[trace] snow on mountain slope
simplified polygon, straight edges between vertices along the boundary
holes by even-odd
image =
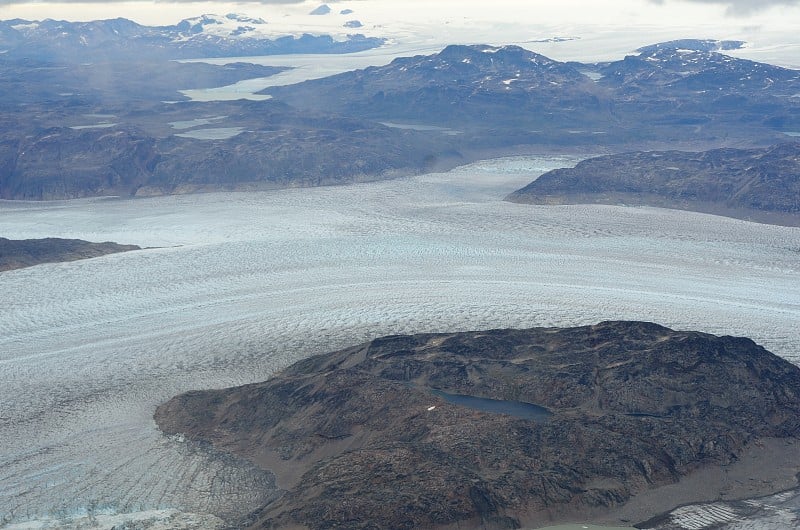
[[[377,47],[384,43],[384,39],[346,31],[342,26],[346,18],[341,16],[336,31],[332,34],[319,27],[301,26],[290,29],[285,26],[277,27],[263,19],[234,13],[224,15],[208,14],[185,19],[174,25],[160,26],[145,26],[124,18],[79,22],[48,19],[37,21],[17,19],[0,22],[0,48],[4,48],[10,57],[91,60],[98,56],[104,60],[121,55],[159,54],[168,58],[178,59],[210,57],[250,56],[292,53],[348,53]]]

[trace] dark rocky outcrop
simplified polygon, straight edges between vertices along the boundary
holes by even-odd
[[[96,243],[75,239],[46,238],[40,239],[12,240],[0,237],[0,272],[15,269],[22,268],[44,263],[71,261],[96,257],[108,254],[141,249],[135,245],[122,245],[111,242]]]
[[[679,151],[637,152],[597,157],[582,161],[575,168],[551,170],[523,188],[511,194],[507,199],[513,202],[536,204],[568,204],[581,203],[647,205],[698,211],[779,224],[800,225],[800,143],[786,143],[763,149],[720,149],[696,153]]]
[[[800,433],[800,369],[746,339],[676,331],[653,324],[637,322],[605,322],[598,325],[564,329],[546,328],[384,337],[364,345],[300,361],[268,381],[232,389],[186,393],[159,407],[154,418],[165,433],[178,433],[247,458],[264,468],[275,470],[286,495],[254,513],[237,526],[268,528],[291,527],[403,528],[458,527],[510,528],[596,513],[624,504],[642,492],[667,484],[706,467],[734,462],[752,444],[767,438],[796,438]],[[434,394],[431,389],[501,401],[537,404],[550,410],[549,418],[534,420],[457,405]]]

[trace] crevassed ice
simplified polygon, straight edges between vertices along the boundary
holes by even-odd
[[[540,207],[505,203],[500,199],[547,169],[573,165],[577,160],[565,157],[519,157],[475,164],[446,173],[360,185],[254,193],[218,193],[131,200],[94,199],[48,203],[0,203],[0,234],[14,238],[57,236],[138,244],[152,249],[69,263],[49,264],[0,274],[3,299],[0,315],[0,521],[68,519],[99,509],[105,514],[167,510],[235,517],[265,501],[272,478],[232,458],[206,453],[179,439],[162,437],[151,418],[156,405],[189,389],[226,387],[260,380],[301,357],[352,345],[384,334],[592,323],[607,319],[643,319],[677,328],[746,336],[797,363],[800,349],[800,229],[764,225],[707,215],[658,209],[599,206]]]

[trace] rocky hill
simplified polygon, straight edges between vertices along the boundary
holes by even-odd
[[[796,131],[800,121],[800,106],[795,96],[800,88],[800,72],[780,67],[733,57],[711,50],[700,41],[696,47],[684,48],[688,41],[677,41],[643,48],[638,55],[627,56],[623,60],[594,66],[599,75],[598,84],[614,92],[614,113],[621,116],[628,115],[647,117],[650,125],[694,126],[711,129],[725,123],[731,128],[738,122],[741,127],[764,127],[777,130]]]
[[[476,143],[508,145],[525,144],[619,146],[658,142],[695,142],[723,144],[760,143],[777,138],[780,131],[800,131],[800,102],[795,96],[800,90],[800,72],[725,55],[719,51],[738,46],[738,42],[685,39],[646,47],[622,60],[598,64],[562,63],[516,46],[449,46],[437,54],[397,59],[384,67],[375,67],[285,87],[271,87],[264,92],[299,108],[331,111],[358,117],[433,124],[461,130]]]
[[[599,86],[575,67],[516,46],[451,45],[436,54],[395,59],[390,65],[368,68],[289,86],[268,88],[264,92],[278,100],[305,111],[322,111],[381,122],[399,123],[410,128],[442,127],[454,149],[467,155],[477,150],[517,148],[524,145],[543,145],[550,149],[589,145],[626,143],[632,139],[628,131],[618,127],[610,115],[606,88]]]
[[[730,464],[760,440],[800,436],[800,370],[747,339],[677,331],[642,322],[605,322],[597,325],[563,329],[545,328],[384,337],[364,345],[300,361],[266,382],[225,390],[189,392],[159,407],[154,417],[161,429],[244,457],[277,475],[284,497],[258,510],[236,526],[258,528],[510,528],[595,516],[707,467]],[[704,495],[715,495],[717,483],[704,483]],[[649,503],[650,511],[671,508]]]
[[[277,98],[299,108],[318,110],[324,109],[348,115],[387,119],[418,120],[446,125],[482,123],[485,127],[506,127],[510,125],[532,127],[539,121],[552,122],[567,120],[572,123],[589,123],[601,107],[597,96],[599,91],[591,80],[573,67],[516,46],[495,47],[483,45],[451,45],[434,55],[397,58],[389,65],[364,69],[286,87],[272,87],[266,91]]]
[[[45,263],[68,261],[91,258],[114,253],[141,249],[135,245],[122,245],[112,242],[96,243],[75,239],[46,238],[42,239],[12,240],[0,237],[0,272]]]
[[[637,152],[597,157],[582,161],[573,168],[553,170],[541,176],[525,187],[511,194],[507,199],[513,202],[536,204],[562,204],[579,203],[645,205],[698,211],[779,224],[800,225],[800,143],[787,143],[763,149],[720,149],[696,153],[676,151]]]

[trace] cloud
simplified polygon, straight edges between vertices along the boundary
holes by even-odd
[[[306,0],[245,0],[246,3],[263,4],[295,4],[302,3]],[[198,3],[205,0],[155,0],[156,3]],[[50,0],[48,1],[67,2],[82,2],[86,1],[93,2],[100,2],[104,3],[110,0]],[[18,0],[22,2],[26,2],[29,0]],[[118,0],[122,2],[127,0]]]
[[[693,3],[714,4],[727,6],[727,14],[733,16],[742,16],[765,10],[772,7],[779,6],[795,6],[800,4],[800,0],[684,0]],[[650,0],[654,3],[661,4],[667,4],[672,0]]]

